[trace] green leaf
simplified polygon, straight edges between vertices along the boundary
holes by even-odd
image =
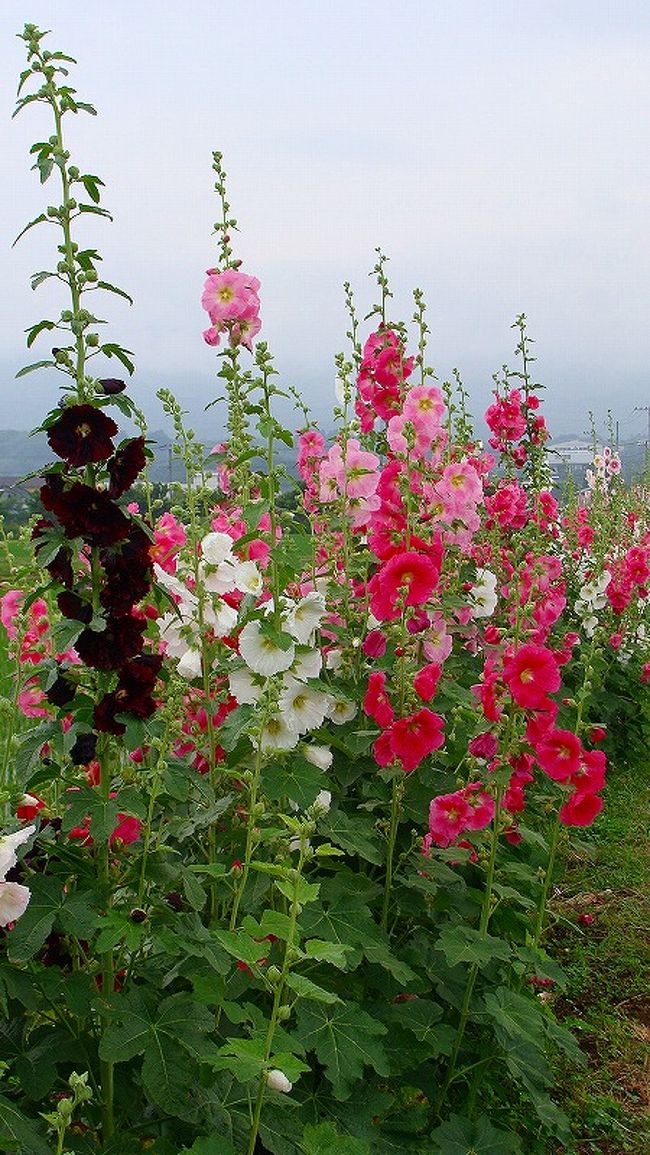
[[[320,883],[308,883],[302,876],[294,881],[285,880],[280,878],[276,880],[275,885],[278,890],[291,902],[295,901],[303,906],[315,902],[318,896],[320,888]]]
[[[40,223],[54,223],[49,220],[46,213],[42,213],[37,217],[30,221],[20,232],[13,242],[12,247],[16,245],[23,235],[32,228]]]
[[[42,360],[23,367],[15,374],[15,378],[17,379],[27,375],[32,372],[45,367],[50,367],[54,366],[54,362],[51,360]]]
[[[101,280],[96,282],[95,288],[104,290],[121,297],[128,301],[129,304],[133,305],[133,299],[127,292],[105,281]]]
[[[348,1136],[340,1136],[332,1123],[322,1123],[317,1125],[307,1125],[303,1133],[301,1148],[305,1155],[371,1155],[370,1147],[365,1141]]]
[[[131,351],[124,349],[116,343],[108,343],[100,346],[100,351],[109,358],[114,357],[121,362],[128,371],[129,375],[133,374],[135,367],[133,363],[130,359],[132,355]]]
[[[43,331],[50,331],[55,328],[55,323],[49,320],[45,319],[27,330],[27,347],[30,348],[39,334]],[[32,288],[36,288],[43,280],[54,275],[54,274],[43,272],[36,275],[32,280]]]
[[[119,805],[115,799],[103,799],[99,791],[85,785],[66,795],[68,807],[62,821],[62,832],[67,835],[74,827],[83,826],[87,817],[90,818],[90,832],[94,842],[100,845],[106,844],[118,824]]]
[[[499,1040],[506,1049],[511,1042],[526,1042],[535,1047],[542,1047],[544,1043],[544,1014],[533,1000],[517,993],[502,985],[486,995],[484,1001],[486,1010],[493,1020],[496,1034]]]
[[[63,883],[60,879],[35,875],[30,881],[31,898],[25,913],[17,923],[8,939],[8,954],[12,962],[23,962],[32,958],[41,947],[52,930],[54,921],[64,902]]]
[[[438,1041],[438,1025],[442,1015],[442,1009],[438,1004],[425,999],[417,998],[391,1004],[390,1019],[412,1032],[418,1040],[436,1046]]]
[[[0,1150],[17,1155],[52,1155],[52,1150],[45,1138],[40,1121],[33,1120],[22,1114],[6,1096],[0,1095]]]
[[[341,847],[350,854],[357,854],[362,858],[376,865],[381,865],[384,860],[384,851],[375,832],[375,825],[372,818],[360,815],[350,816],[341,810],[332,809],[319,825],[319,830],[335,844]]]
[[[301,810],[308,809],[324,786],[324,776],[322,770],[300,757],[293,757],[287,761],[275,760],[267,764],[262,771],[261,782],[261,790],[270,801],[278,801],[284,798],[290,798]]]
[[[256,939],[262,939],[271,934],[287,943],[292,933],[292,918],[283,912],[266,908],[263,912],[260,922],[256,922],[251,916],[247,916],[243,919],[242,928],[247,934]]]
[[[287,977],[286,981],[286,985],[297,994],[299,998],[305,999],[328,1004],[333,1004],[341,1001],[337,995],[319,986],[303,975],[291,972]]]
[[[313,1050],[325,1068],[336,1099],[342,1100],[348,1098],[355,1082],[363,1077],[364,1066],[369,1065],[380,1075],[388,1076],[390,1072],[386,1056],[380,1037],[387,1033],[387,1028],[364,1012],[356,1003],[348,1002],[325,1009],[319,1004],[306,1003],[298,1007],[295,1035],[307,1050]]]
[[[328,963],[342,970],[346,970],[348,966],[348,956],[354,952],[354,948],[348,945],[339,944],[317,939],[311,939],[304,943],[303,949],[307,958]]]
[[[184,1147],[179,1155],[236,1155],[235,1149],[230,1142],[219,1135],[220,1136],[200,1137],[195,1140],[191,1148]]]
[[[488,1119],[481,1117],[477,1122],[458,1115],[452,1115],[449,1119],[434,1130],[430,1138],[437,1144],[439,1155],[517,1155],[521,1150],[520,1140],[513,1132],[505,1132],[492,1126]]]
[[[269,947],[268,942],[259,943],[242,931],[232,932],[218,929],[213,931],[213,935],[229,954],[239,961],[254,965],[268,955]]]
[[[436,948],[444,953],[448,966],[453,967],[461,963],[474,963],[481,968],[495,960],[506,961],[511,957],[511,948],[505,940],[492,936],[484,935],[472,928],[458,925],[445,927],[440,934]]]

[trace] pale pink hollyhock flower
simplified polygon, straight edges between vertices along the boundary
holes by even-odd
[[[18,860],[16,853],[17,848],[27,842],[32,835],[36,832],[36,825],[31,825],[8,835],[0,836],[0,879],[4,880],[8,872],[16,866]]]
[[[450,654],[453,647],[452,637],[447,633],[445,621],[442,615],[437,614],[433,618],[423,645],[423,651],[428,661],[441,666]]]
[[[436,386],[420,385],[410,389],[406,396],[403,408],[403,416],[413,423],[417,433],[421,433],[433,440],[440,430],[442,421],[445,415],[445,403],[441,392]]]
[[[6,927],[17,920],[25,913],[31,897],[31,893],[27,887],[14,882],[0,881],[0,927]]]
[[[0,619],[10,639],[15,639],[17,634],[15,620],[19,613],[21,604],[24,598],[24,594],[21,590],[13,589],[8,591],[0,600]]]
[[[49,717],[49,711],[44,704],[47,700],[46,696],[42,690],[37,686],[28,684],[18,693],[18,705],[19,709],[24,716],[29,718],[42,717]]]

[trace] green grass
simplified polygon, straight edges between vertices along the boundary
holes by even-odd
[[[648,818],[650,795],[650,773],[647,756],[637,759],[637,766],[610,767],[605,809],[591,830],[584,832],[577,848],[566,850],[557,875],[551,912],[557,920],[547,945],[569,975],[568,993],[556,1000],[555,1012],[574,1032],[588,1060],[585,1071],[564,1073],[564,1106],[572,1118],[576,1133],[575,1155],[645,1155],[650,1149],[650,829]]]

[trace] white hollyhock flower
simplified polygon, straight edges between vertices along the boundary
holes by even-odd
[[[189,646],[187,638],[181,635],[181,630],[185,632],[184,628],[188,626],[195,626],[193,611],[186,606],[180,605],[177,613],[169,613],[159,619],[158,626],[161,640],[166,643],[168,655],[173,658],[181,658]]]
[[[337,725],[343,724],[353,719],[357,712],[357,708],[352,701],[341,699],[331,699],[329,708],[326,715]]]
[[[211,532],[204,537],[201,542],[201,553],[206,562],[213,565],[219,565],[226,560],[232,558],[233,539],[228,534],[221,532]]]
[[[267,1086],[271,1089],[283,1093],[289,1093],[292,1089],[293,1085],[282,1071],[278,1069],[272,1069],[267,1072],[266,1079]]]
[[[325,599],[322,593],[312,591],[298,601],[283,618],[285,629],[299,642],[306,645],[312,641],[315,631],[319,626],[325,611]]]
[[[290,728],[284,720],[279,715],[270,718],[262,731],[260,742],[261,750],[289,750],[295,748],[299,740],[299,734]]]
[[[232,695],[240,705],[245,704],[254,705],[260,700],[263,690],[258,684],[254,676],[248,668],[240,668],[229,674],[229,688]]]
[[[263,581],[262,576],[257,566],[254,561],[239,562],[234,568],[234,576],[235,588],[243,593],[258,596],[262,593],[263,587]]]
[[[231,592],[237,588],[236,583],[236,567],[233,561],[227,560],[214,567],[215,569],[207,572],[204,566],[200,566],[200,578],[205,590],[211,593],[220,595]]]
[[[17,883],[0,881],[0,927],[4,927],[20,918],[25,913],[31,897],[31,893],[28,888]]]
[[[279,707],[286,722],[290,729],[301,735],[322,725],[331,700],[325,695],[288,675],[284,678],[284,687],[279,700]]]
[[[322,667],[322,655],[320,650],[314,649],[304,652],[298,652],[291,668],[292,675],[299,680],[304,681],[318,678]]]
[[[228,636],[236,626],[238,617],[237,610],[221,598],[217,603],[213,603],[212,607],[205,607],[204,617],[205,623],[212,628],[214,635],[218,638]]]
[[[327,814],[330,810],[332,798],[331,792],[322,789],[317,796],[313,804],[313,806],[318,808],[322,815]]]
[[[334,647],[329,650],[325,656],[325,665],[328,670],[335,671],[339,669],[342,663],[343,657],[343,650],[339,647]]]
[[[154,563],[154,571],[156,582],[169,592],[181,599],[181,604],[185,606],[195,607],[198,603],[197,597],[189,590],[187,586],[174,575],[168,573],[164,570],[156,563]]]
[[[294,662],[295,654],[295,647],[292,643],[284,650],[274,642],[272,638],[263,634],[260,621],[255,620],[247,624],[241,632],[239,639],[239,653],[248,666],[253,672],[269,677],[289,669]]]
[[[333,755],[331,749],[326,746],[315,744],[310,744],[303,747],[302,753],[306,760],[320,769],[326,771],[331,767],[333,760]]]
[[[470,610],[472,618],[477,619],[491,616],[495,609],[498,600],[496,590],[497,578],[490,570],[477,569],[477,582],[473,585],[469,595]]]
[[[192,648],[187,648],[178,663],[177,668],[179,675],[184,678],[189,680],[201,676],[202,670],[202,657],[200,651]]]
[[[36,830],[35,824],[11,834],[0,837],[0,879],[4,880],[9,870],[13,869],[17,862],[16,849],[27,841]]]

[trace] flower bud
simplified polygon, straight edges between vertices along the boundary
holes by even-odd
[[[116,379],[101,379],[97,381],[97,385],[100,391],[106,395],[114,395],[126,390],[126,382]]]
[[[268,1087],[273,1090],[283,1093],[287,1093],[291,1092],[293,1084],[291,1083],[283,1072],[277,1069],[270,1069],[266,1075],[266,1082]]]

